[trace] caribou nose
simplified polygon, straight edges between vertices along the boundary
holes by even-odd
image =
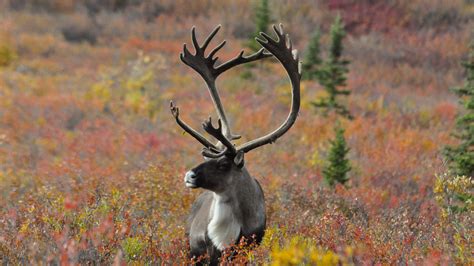
[[[189,171],[185,174],[185,178],[184,179],[186,187],[192,188],[196,188],[197,186],[196,181],[197,175],[193,172],[195,171]]]
[[[192,171],[188,171],[187,173],[186,171],[185,178],[187,180],[194,180],[196,178],[196,174]]]

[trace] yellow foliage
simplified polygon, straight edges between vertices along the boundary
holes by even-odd
[[[284,228],[281,229],[277,227],[270,227],[272,228],[268,228],[265,230],[265,234],[262,240],[261,245],[262,247],[270,249],[271,248],[279,244],[279,239],[285,239],[287,238],[286,229]]]
[[[420,110],[418,114],[418,118],[420,125],[425,127],[429,127],[431,123],[436,122],[435,120],[434,122],[435,117],[433,117],[432,111],[426,108],[424,108]]]
[[[324,158],[322,158],[319,150],[317,148],[312,154],[309,161],[310,166],[315,167],[321,167],[323,166],[325,162]]]
[[[4,44],[2,46],[0,43],[0,67],[9,65],[18,57],[15,51],[9,46]]]
[[[291,102],[291,85],[286,82],[285,82],[275,88],[276,94],[278,101],[282,103],[282,104],[289,105]],[[304,96],[307,90],[308,84],[308,82],[304,81],[303,80],[300,84],[301,103],[301,107],[302,109],[310,107],[311,99],[308,97]]]
[[[129,90],[139,90],[143,88],[149,84],[152,81],[153,77],[153,73],[150,69],[148,71],[141,75],[133,77],[129,77],[125,82],[125,88]]]
[[[29,228],[29,226],[31,222],[32,221],[28,220],[26,221],[20,226],[19,233],[27,233]]]
[[[329,95],[326,90],[322,89],[320,89],[316,91],[314,98],[315,100],[319,100],[320,99],[329,97]]]
[[[120,202],[121,195],[120,190],[119,190],[116,188],[112,188],[111,195],[111,205],[113,206],[117,206]]]
[[[301,101],[301,107],[302,109],[307,108],[309,108],[311,104],[310,104],[311,102],[309,97],[305,97],[306,93],[307,95],[307,91],[309,84],[310,83],[306,81],[302,81],[300,85]]]
[[[98,82],[92,85],[90,89],[85,95],[86,99],[95,99],[104,104],[118,101],[125,106],[120,106],[120,109],[124,109],[129,110],[134,113],[147,114],[152,118],[157,108],[156,100],[158,97],[154,95],[158,92],[153,88],[156,69],[161,68],[160,64],[162,63],[160,57],[156,60],[140,53],[138,58],[130,63],[126,69],[108,69],[104,71],[102,79]]]
[[[146,97],[144,97],[140,91],[132,91],[127,93],[125,97],[126,105],[131,108],[132,111],[136,113],[143,109],[147,109],[148,104],[147,101]]]
[[[125,256],[129,261],[139,259],[142,253],[143,253],[144,247],[145,246],[141,239],[138,237],[131,237],[124,239],[122,242],[122,247],[125,253]]]
[[[384,95],[381,95],[377,100],[373,101],[368,101],[367,104],[366,109],[368,112],[372,112],[383,113],[384,109],[385,110],[384,106],[385,98],[384,100]]]
[[[472,245],[472,233],[470,229],[462,224],[470,222],[474,209],[474,181],[471,177],[461,176],[452,177],[446,174],[437,176],[435,183],[434,190],[435,198],[441,210],[440,212],[441,224],[444,230],[452,234],[452,240],[456,249],[456,259],[459,264],[464,264],[468,262],[472,262],[471,243]]]
[[[111,80],[103,80],[99,82],[94,84],[93,84],[89,91],[86,95],[86,99],[95,99],[99,100],[103,102],[108,102],[111,98],[111,86],[113,85],[113,81]]]
[[[303,237],[296,236],[291,239],[289,243],[282,247],[276,244],[272,250],[271,257],[271,265],[279,266],[280,265],[318,265],[325,266],[338,265],[341,260],[338,255],[331,251],[327,251],[317,247],[314,242],[309,239],[301,238]]]
[[[455,203],[455,195],[470,195],[469,199],[465,201],[468,210],[473,211],[474,209],[474,203],[472,200],[473,195],[474,181],[471,177],[462,176],[458,176],[451,178],[446,174],[437,176],[434,188],[435,197],[437,201],[441,206],[450,205]]]
[[[40,126],[42,126],[46,125],[47,122],[45,118],[43,117],[39,117],[37,120],[37,124]]]
[[[47,216],[49,215],[45,215],[41,217],[42,221],[46,223],[56,232],[60,232],[62,229],[62,227],[59,221],[53,217]]]

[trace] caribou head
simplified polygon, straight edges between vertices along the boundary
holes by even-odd
[[[185,43],[180,57],[182,61],[201,75],[207,85],[218,115],[217,125],[213,125],[211,117],[202,124],[204,131],[219,141],[214,144],[180,119],[179,108],[171,102],[170,106],[171,112],[179,126],[204,146],[202,151],[205,161],[187,172],[184,179],[186,187],[193,188],[202,188],[206,190],[194,203],[187,224],[187,233],[189,240],[191,257],[199,257],[208,254],[211,264],[216,264],[223,250],[237,243],[242,238],[259,243],[264,235],[266,221],[264,195],[259,183],[246,170],[244,160],[244,154],[254,149],[274,142],[291,128],[297,118],[300,106],[300,82],[301,74],[297,51],[292,49],[292,45],[288,36],[284,34],[282,26],[272,26],[276,35],[276,40],[264,33],[260,33],[261,38],[255,38],[262,47],[258,52],[244,57],[244,50],[231,60],[215,66],[218,57],[214,57],[226,42],[222,42],[206,55],[206,49],[221,27],[216,27],[204,41],[201,46],[198,42],[194,26],[191,33],[195,53],[193,54],[188,50]],[[216,80],[218,76],[233,67],[269,57],[275,57],[283,65],[291,82],[292,100],[290,112],[285,121],[275,130],[269,134],[237,146],[231,142],[241,137],[232,133],[216,87]]]

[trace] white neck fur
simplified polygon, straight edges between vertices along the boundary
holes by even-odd
[[[240,222],[238,221],[233,212],[232,207],[227,197],[214,193],[214,200],[210,210],[211,220],[207,227],[208,235],[211,240],[216,247],[221,251],[230,246],[234,244],[240,234],[241,226]]]

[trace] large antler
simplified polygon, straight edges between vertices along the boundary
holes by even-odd
[[[195,51],[194,55],[190,53],[185,43],[183,47],[183,51],[180,55],[181,60],[201,75],[208,87],[212,99],[218,114],[219,118],[222,122],[222,128],[224,136],[230,140],[241,138],[237,135],[232,135],[228,121],[223,107],[221,102],[215,82],[219,75],[235,66],[272,56],[271,54],[265,52],[263,48],[257,52],[248,56],[244,56],[244,51],[243,50],[234,58],[216,67],[215,64],[218,58],[213,56],[226,44],[225,40],[218,45],[206,56],[205,51],[211,41],[219,30],[221,26],[217,26],[203,42],[202,46],[200,46],[196,38],[195,27],[192,28],[192,41]]]
[[[270,36],[262,32],[260,34],[263,38],[263,40],[256,38],[256,39],[263,47],[277,58],[286,70],[292,86],[292,97],[291,110],[287,118],[281,126],[274,131],[264,136],[246,143],[238,147],[237,150],[245,153],[256,148],[266,144],[275,142],[280,137],[286,133],[293,125],[297,118],[300,106],[300,87],[301,71],[296,50],[292,51],[292,45],[288,35],[284,34],[282,25],[280,24],[278,29],[274,24],[273,29],[277,36],[277,40],[273,40]]]
[[[256,39],[264,47],[254,54],[247,56],[243,56],[243,50],[234,58],[216,67],[215,64],[218,58],[213,56],[225,45],[225,41],[217,45],[206,57],[205,52],[207,47],[220,28],[220,26],[216,27],[204,41],[201,47],[197,41],[194,26],[192,30],[192,40],[195,51],[194,55],[190,53],[184,43],[183,51],[180,55],[181,60],[200,74],[207,84],[209,91],[219,117],[217,128],[212,125],[211,118],[203,123],[202,127],[209,134],[219,141],[220,145],[215,145],[185,123],[179,119],[179,109],[171,103],[170,107],[171,111],[177,122],[183,129],[205,146],[202,154],[207,157],[212,158],[217,158],[223,155],[242,157],[244,153],[266,144],[274,142],[291,128],[297,118],[300,106],[300,84],[301,72],[296,49],[293,52],[291,41],[288,36],[284,34],[281,23],[279,27],[272,26],[277,36],[277,40],[272,39],[270,36],[264,33],[260,33],[263,39]],[[291,110],[285,122],[278,128],[274,131],[264,136],[246,143],[236,148],[231,141],[240,137],[232,135],[230,129],[215,83],[218,76],[224,72],[235,66],[272,56],[273,55],[278,59],[285,69],[291,82],[292,90],[292,99]]]

